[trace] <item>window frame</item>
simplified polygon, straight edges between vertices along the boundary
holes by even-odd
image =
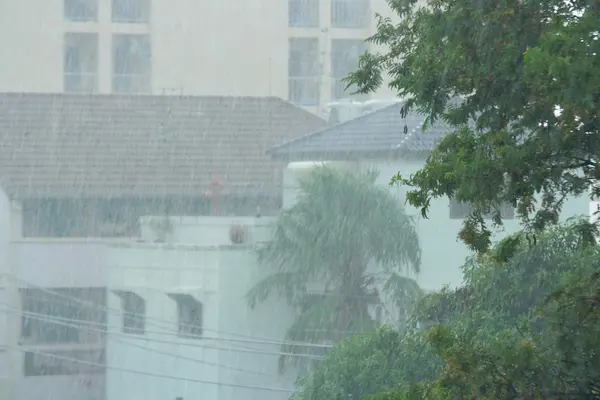
[[[176,305],[178,336],[190,339],[201,339],[204,331],[204,304],[192,295],[183,293],[171,293],[167,295],[175,301]],[[190,310],[195,310],[195,316],[191,318],[189,317]]]
[[[147,34],[131,33],[116,33],[112,35],[111,56],[112,60],[111,65],[111,88],[113,93],[128,94],[148,94],[152,92],[152,40],[151,35]],[[139,65],[147,64],[143,72],[120,72],[120,68],[119,53],[125,48],[129,48],[128,52],[122,52],[130,57],[136,57],[135,53],[130,50],[135,46],[138,46],[147,53],[141,55]],[[137,78],[142,78],[139,80],[144,82],[140,85],[132,85],[132,81],[129,81],[129,87],[133,86],[134,89],[124,90],[125,86],[121,86],[117,83],[119,79],[124,77],[129,80]],[[129,40],[128,46],[125,46],[125,39]],[[133,40],[139,40],[136,44]]]
[[[295,104],[303,106],[314,106],[319,104],[320,100],[320,42],[319,37],[290,37],[288,40],[288,100]],[[296,97],[295,93],[309,93],[308,97],[301,95]],[[302,83],[298,87],[306,90],[298,91],[295,89],[297,83]],[[295,68],[298,72],[294,72]]]
[[[63,17],[66,21],[71,22],[98,22],[99,18],[99,0],[63,0]],[[81,6],[82,10],[84,8],[91,10],[89,16],[79,16],[71,15],[71,13],[75,13],[77,9],[77,6]]]
[[[146,325],[146,315],[147,313],[146,302],[144,298],[136,293],[131,291],[114,291],[120,298],[121,304],[121,308],[123,312],[122,319],[122,332],[126,334],[139,335],[145,335]]]
[[[63,38],[63,90],[67,93],[94,93],[98,92],[99,50],[99,34],[95,32],[73,32],[69,31],[64,33]],[[93,46],[89,53],[94,55],[95,59],[93,63],[89,63],[93,67],[88,71],[81,70],[77,71],[75,69],[71,70],[71,66],[76,65],[68,61],[71,50],[77,49],[78,52],[86,52],[85,47],[89,45]],[[71,85],[69,78],[73,77],[86,78],[90,78],[91,85]],[[79,68],[89,64],[78,62]]]
[[[331,63],[331,92],[330,94],[332,101],[339,100],[348,97],[356,99],[364,98],[364,95],[349,96],[353,89],[347,91],[343,89],[338,97],[339,87],[344,87],[347,85],[342,81],[350,72],[354,72],[358,67],[359,57],[366,51],[368,51],[368,45],[361,39],[336,38],[331,40],[330,65]],[[348,68],[350,58],[354,58],[356,55],[355,65]],[[336,65],[346,64],[344,68],[335,67]],[[346,58],[342,61],[337,57],[342,56]],[[351,47],[353,54],[349,55]],[[344,70],[344,72],[337,72],[340,70]],[[341,44],[347,44],[342,46]],[[355,45],[350,45],[352,43]]]
[[[151,0],[111,0],[111,22],[119,24],[149,24],[151,20],[151,15],[152,7]],[[131,4],[136,2],[140,11],[139,15],[127,15],[125,3]],[[121,14],[118,13],[120,10]]]
[[[369,17],[371,16],[369,0],[331,0],[330,4],[331,6],[331,21],[330,21],[332,28],[343,29],[368,29],[370,26],[370,22]],[[354,19],[342,18],[345,16],[352,15],[354,12]]]
[[[288,26],[292,28],[318,28],[320,25],[320,9],[318,0],[288,0]],[[294,12],[297,11],[303,12],[304,15],[298,17]]]

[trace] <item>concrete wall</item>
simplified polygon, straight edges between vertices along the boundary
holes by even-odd
[[[239,219],[210,217],[204,218],[184,218],[172,217],[173,229],[169,244],[134,243],[111,246],[106,253],[109,267],[109,290],[131,290],[146,300],[146,333],[142,335],[123,334],[120,298],[114,294],[109,296],[109,324],[112,334],[108,335],[107,365],[118,365],[120,369],[107,369],[107,396],[112,400],[121,400],[142,397],[146,400],[173,399],[181,395],[184,399],[200,397],[213,400],[258,399],[281,399],[289,397],[289,393],[246,387],[235,388],[230,385],[276,388],[292,388],[294,376],[279,376],[278,371],[278,356],[259,352],[279,353],[279,345],[256,343],[268,338],[280,340],[291,320],[289,310],[277,300],[251,312],[244,295],[265,273],[256,263],[255,250],[249,245],[233,246],[229,244],[229,224],[244,222]],[[166,293],[190,293],[203,304],[203,338],[182,338],[177,335],[177,305]],[[267,228],[268,219],[245,221],[255,233]],[[175,238],[181,238],[186,243],[175,243]],[[253,238],[262,236],[254,233]]]
[[[96,347],[102,348],[104,343],[53,345],[37,345],[19,346],[21,319],[16,310],[22,308],[18,288],[30,286],[39,286],[50,290],[55,287],[103,287],[106,281],[104,255],[104,247],[102,243],[83,240],[64,240],[42,239],[24,240],[21,236],[21,211],[19,206],[0,192],[0,261],[2,266],[0,270],[0,317],[3,321],[0,325],[0,341],[13,347],[0,350],[0,375],[1,379],[0,398],[4,399],[27,400],[47,399],[58,400],[104,400],[104,373],[69,375],[23,376],[24,348],[31,348],[44,352],[66,351]],[[69,357],[68,353],[61,353],[62,356]]]
[[[438,289],[444,285],[455,287],[462,283],[462,272],[459,268],[470,253],[465,244],[459,240],[457,236],[463,221],[449,218],[449,199],[441,198],[432,201],[427,220],[421,217],[419,210],[407,204],[407,211],[415,217],[423,250],[422,269],[417,279],[419,283],[424,289],[431,290]],[[363,168],[374,167],[380,171],[379,184],[388,185],[391,178],[399,172],[404,176],[408,176],[424,166],[424,161],[401,161],[387,162],[374,160],[361,162]],[[589,200],[583,197],[569,199],[563,208],[562,219],[564,220],[575,215],[587,214]],[[494,233],[493,240],[499,240],[507,235],[517,231],[521,228],[516,220],[505,220],[504,230]],[[405,201],[406,187],[389,187],[401,201]]]

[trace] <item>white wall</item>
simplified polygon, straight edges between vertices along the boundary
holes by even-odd
[[[107,253],[110,289],[131,290],[144,297],[147,309],[146,327],[147,332],[144,336],[126,335],[121,332],[120,298],[112,293],[109,299],[111,333],[108,339],[107,364],[152,374],[147,376],[109,368],[107,372],[107,396],[112,400],[143,398],[147,400],[173,399],[178,396],[218,400],[257,399],[283,399],[289,397],[289,393],[243,388],[233,388],[230,384],[249,386],[291,388],[294,381],[294,376],[279,376],[278,371],[278,356],[261,354],[256,352],[279,352],[279,344],[247,343],[243,340],[280,339],[291,321],[289,310],[276,299],[252,312],[248,307],[245,296],[250,287],[266,274],[257,264],[254,249],[250,246],[233,246],[229,244],[229,224],[247,222],[254,238],[262,238],[261,231],[266,232],[269,219],[210,218],[184,218],[172,217],[174,228],[169,240],[173,242],[178,238],[192,244],[172,243],[168,244],[134,243],[111,246]],[[204,338],[200,340],[179,338],[175,335],[177,320],[176,303],[164,293],[181,292],[192,294],[204,304]],[[220,383],[216,384],[192,382],[193,379]],[[153,351],[139,347],[152,347]]]
[[[63,0],[0,0],[0,81],[0,91],[47,92],[63,92],[63,36],[65,32],[97,32],[99,36],[99,93],[111,93],[111,34],[116,33],[149,33],[152,37],[152,93],[183,93],[188,95],[275,96],[288,99],[288,38],[293,37],[314,37],[320,40],[322,74],[321,107],[330,101],[331,39],[339,38],[364,39],[372,33],[373,29],[331,29],[329,0],[321,0],[321,22],[318,28],[288,28],[287,1],[273,0],[234,1],[152,0],[150,24],[112,24],[110,20],[110,0],[99,0],[99,23],[71,23],[63,19]],[[386,7],[381,0],[373,0],[373,12],[385,11]],[[316,112],[319,107],[308,107]]]
[[[426,290],[436,290],[445,285],[456,287],[462,283],[462,273],[460,267],[470,252],[464,243],[458,239],[458,233],[462,225],[462,220],[449,219],[449,199],[440,198],[432,201],[427,220],[421,217],[419,210],[407,204],[407,212],[416,218],[418,229],[423,251],[421,272],[416,280]],[[363,168],[374,167],[380,171],[379,184],[388,185],[391,178],[399,172],[404,176],[408,176],[424,166],[424,161],[399,161],[387,162],[375,160],[361,162]],[[561,221],[576,215],[587,214],[589,199],[585,197],[572,198],[567,201],[561,215]],[[493,240],[498,240],[520,229],[518,222],[514,220],[505,220],[503,230],[495,232]],[[406,187],[389,187],[400,200],[405,202]]]
[[[136,398],[151,400],[174,399],[178,396],[189,398],[199,397],[216,400],[217,386],[189,381],[185,378],[218,382],[218,368],[199,361],[195,362],[190,360],[202,360],[212,363],[218,363],[218,351],[198,347],[206,343],[202,340],[184,339],[177,336],[177,303],[166,295],[172,292],[184,292],[192,295],[203,303],[205,327],[215,329],[218,325],[218,312],[216,292],[218,254],[213,250],[201,250],[196,247],[149,245],[113,246],[108,252],[109,278],[109,290],[131,290],[146,300],[146,335],[123,334],[122,327],[121,300],[114,292],[109,294],[108,306],[110,310],[108,321],[111,332],[107,340],[107,365],[149,374],[145,375],[108,368],[107,373],[107,398],[114,400],[125,400]]]
[[[10,243],[14,221],[11,202],[4,192],[0,190],[0,311],[0,344],[6,344],[10,346],[16,346],[19,338],[20,319],[14,314],[8,313],[5,307],[11,308],[18,305],[18,291],[11,278],[12,270],[11,266],[12,260]],[[13,399],[17,398],[18,385],[17,381],[21,356],[20,352],[0,345],[0,398],[7,399]]]
[[[462,272],[460,268],[470,253],[465,244],[458,239],[458,234],[462,224],[462,220],[454,220],[449,218],[449,200],[440,198],[432,201],[427,220],[420,216],[420,211],[406,203],[407,213],[415,218],[422,248],[422,261],[421,272],[416,278],[420,286],[427,290],[437,290],[446,285],[456,287],[462,283]],[[424,160],[400,161],[364,160],[359,163],[361,169],[376,168],[380,173],[378,180],[379,184],[389,186],[390,179],[399,172],[403,175],[408,176],[424,166]],[[567,199],[561,215],[562,220],[577,215],[587,215],[589,199],[584,197]],[[285,174],[283,199],[285,207],[289,207],[294,204],[298,195],[298,191],[293,171],[287,168]],[[506,235],[517,231],[519,226],[516,220],[507,220],[503,230],[495,233],[494,240],[498,240]],[[389,188],[400,201],[405,202],[406,187],[393,186]]]

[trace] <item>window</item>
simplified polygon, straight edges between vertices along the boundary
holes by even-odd
[[[148,23],[150,19],[150,0],[112,0],[112,21],[118,23]]]
[[[96,342],[101,340],[103,334],[99,331],[106,322],[105,303],[105,291],[101,288],[58,288],[46,291],[42,289],[33,289],[27,288],[20,291],[23,313],[21,320],[21,335],[23,343],[28,344],[82,343]],[[85,324],[80,326],[72,322],[73,320],[88,321],[92,324],[96,324],[95,330],[86,329]],[[86,305],[87,301],[98,306],[95,307]]]
[[[65,19],[72,21],[79,22],[94,22],[98,20],[98,0],[64,0],[64,15]]]
[[[98,35],[94,33],[66,33],[64,37],[64,92],[89,93],[97,91],[98,53]]]
[[[28,351],[24,352],[24,360],[23,365],[24,371],[24,376],[72,375],[92,373],[102,373],[105,369],[105,350],[92,348],[90,349],[68,349],[54,350],[44,349],[43,354],[32,351]],[[78,363],[76,360],[84,361]]]
[[[113,69],[112,88],[114,93],[148,93],[151,89],[151,45],[149,35],[125,34],[115,34],[113,38],[112,52],[113,58]]]
[[[351,87],[347,93],[345,90],[345,83],[341,80],[348,76],[349,72],[353,72],[357,69],[359,57],[368,49],[362,40],[348,39],[333,39],[331,46],[331,60],[332,80],[331,95],[333,100],[337,100],[348,96],[353,91]]]
[[[459,202],[452,198],[451,197],[449,206],[450,210],[450,219],[464,219],[470,215],[472,207],[468,204]],[[515,210],[511,205],[507,203],[503,203],[500,209],[500,214],[503,219],[515,219]],[[493,217],[493,213],[489,213],[484,216],[490,219]]]
[[[364,28],[368,28],[370,20],[369,4],[369,0],[331,0],[331,23],[333,28],[347,28],[351,29]]]
[[[317,105],[319,101],[319,43],[318,38],[289,38],[289,44],[288,71],[289,77],[288,82],[289,98],[290,102],[301,105]]]
[[[189,294],[173,293],[168,295],[177,303],[178,323],[178,331],[179,335],[189,337],[197,337],[202,335],[203,309],[202,303]]]
[[[146,307],[145,300],[140,296],[133,292],[127,291],[114,291],[121,299],[121,305],[123,313],[123,332],[131,334],[144,334],[145,330],[145,321]]]
[[[318,0],[288,0],[288,5],[289,27],[319,27],[319,4]]]

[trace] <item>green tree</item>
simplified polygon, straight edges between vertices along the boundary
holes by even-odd
[[[365,396],[378,392],[373,398],[377,400],[434,400],[467,399],[509,400],[520,399],[599,399],[600,371],[600,286],[600,250],[596,245],[585,220],[574,220],[544,232],[535,245],[520,244],[509,261],[499,262],[492,254],[470,259],[464,264],[465,286],[455,290],[446,290],[423,297],[411,320],[422,326],[400,333],[387,329],[381,329],[371,336],[349,338],[335,346],[313,372],[301,381],[296,400],[317,400],[335,398],[356,398],[355,393]],[[492,249],[499,252],[506,243],[500,243]]]
[[[359,335],[346,338],[338,343],[312,373],[299,379],[297,392],[291,400],[322,400],[341,399],[360,400],[379,392],[396,389],[399,382],[417,383],[422,380],[433,380],[441,371],[441,363],[432,362],[431,348],[424,335],[412,335],[406,336],[388,327],[384,326],[369,335]]]
[[[407,310],[420,295],[420,289],[414,280],[406,277],[406,272],[419,273],[421,250],[414,222],[388,188],[375,183],[377,174],[373,172],[359,173],[325,167],[316,167],[307,178],[300,180],[300,194],[296,204],[281,213],[276,222],[272,240],[259,251],[260,262],[273,269],[273,273],[253,287],[247,296],[251,307],[264,300],[272,293],[277,293],[299,312],[286,337],[287,341],[321,343],[338,341],[347,333],[362,333],[373,329],[379,324],[372,317],[372,308],[385,307],[390,298],[396,308]],[[301,346],[285,345],[282,352],[308,352]]]
[[[456,132],[446,137],[429,157],[425,167],[410,177],[397,176],[393,181],[413,186],[406,199],[426,215],[432,198],[450,196],[473,205],[472,215],[465,221],[459,237],[473,250],[484,252],[490,248],[491,232],[482,215],[489,211],[494,213],[493,225],[502,225],[498,207],[504,202],[512,203],[525,227],[525,237],[532,238],[547,225],[556,223],[565,198],[584,194],[592,184],[594,195],[600,195],[598,155],[600,151],[600,39],[600,2],[587,0],[507,0],[428,0],[420,7],[415,0],[387,0],[401,22],[395,24],[390,18],[380,18],[376,34],[367,40],[386,49],[383,53],[368,53],[362,56],[358,70],[347,78],[348,87],[355,85],[361,93],[371,92],[381,85],[385,76],[391,77],[389,86],[408,100],[403,113],[414,109],[425,114],[429,125],[440,118],[456,126]]]

